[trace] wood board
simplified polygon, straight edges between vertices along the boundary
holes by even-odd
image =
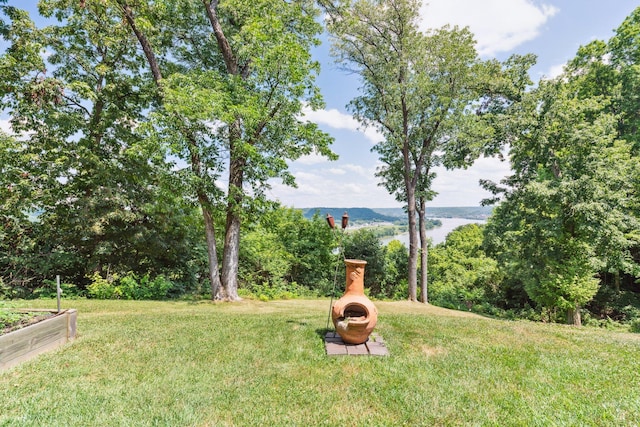
[[[74,308],[70,310],[65,310],[51,318],[45,320],[0,336],[0,371],[11,368],[22,362],[32,358],[44,352],[52,350],[74,339],[76,335],[77,312]]]

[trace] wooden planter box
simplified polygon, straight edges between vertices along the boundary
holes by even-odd
[[[55,316],[4,335],[0,336],[0,371],[7,369],[47,351],[52,350],[74,339],[76,334],[77,312],[74,308],[57,313],[54,309]]]

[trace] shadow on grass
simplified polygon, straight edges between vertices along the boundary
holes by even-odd
[[[316,330],[316,334],[324,341],[326,334],[330,332],[334,332],[335,330],[332,328],[319,328],[317,329]]]

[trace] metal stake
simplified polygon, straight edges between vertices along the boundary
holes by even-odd
[[[60,275],[57,275],[56,277],[57,293],[57,310],[59,314],[61,310],[61,290],[60,279]]]
[[[341,222],[341,226],[342,230],[340,236],[338,250],[339,250],[338,254],[342,253],[342,260],[344,261],[345,258],[343,246],[343,239],[345,230],[348,225],[348,215],[346,211],[342,217]],[[327,319],[326,330],[329,331],[329,324],[331,317],[333,299],[335,294],[335,290],[337,281],[337,275],[340,264],[339,261],[336,264],[336,268],[334,274],[333,289],[332,287],[329,309],[328,315]],[[327,221],[330,227],[334,230],[335,235],[335,225],[333,217],[329,214],[327,214]]]

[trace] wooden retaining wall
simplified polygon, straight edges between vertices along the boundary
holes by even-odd
[[[0,371],[7,369],[47,351],[52,350],[74,339],[76,335],[77,313],[76,309],[69,309],[58,313],[53,317],[7,334],[0,336]]]

